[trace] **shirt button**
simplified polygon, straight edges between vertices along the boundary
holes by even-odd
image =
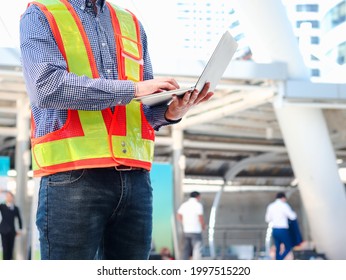
[[[105,47],[106,45],[106,43],[102,43],[102,46]]]
[[[109,73],[112,71],[109,69],[107,69],[106,72]]]

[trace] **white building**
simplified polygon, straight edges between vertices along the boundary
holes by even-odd
[[[239,46],[236,57],[240,57],[247,53],[249,49],[245,39],[244,33],[241,29],[241,25],[233,8],[231,1],[220,1],[200,0],[196,1],[186,0],[178,0],[176,3],[176,14],[178,29],[181,30],[180,45],[187,53],[198,56],[201,58],[208,57],[210,53],[205,52],[210,52],[213,48],[211,46],[216,44],[225,30],[230,29],[232,34],[238,42]]]
[[[321,36],[320,49],[321,53],[325,55],[326,59],[331,62],[329,67],[324,67],[321,73],[328,81],[339,82],[344,82],[344,78],[346,73],[345,67],[346,57],[346,39],[344,35],[346,32],[346,0],[330,0],[328,1],[321,1],[320,5],[321,17]]]
[[[306,65],[310,69],[312,79],[323,81],[338,82],[342,82],[341,77],[345,75],[344,65],[346,57],[346,39],[338,34],[344,34],[346,30],[346,1],[342,0],[330,0],[326,1],[320,0],[283,0],[292,23],[293,28],[299,42],[300,46]]]

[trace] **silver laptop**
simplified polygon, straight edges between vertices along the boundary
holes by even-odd
[[[188,87],[181,88],[174,90],[157,93],[141,97],[134,98],[144,104],[152,106],[164,103],[170,103],[173,94],[178,96],[182,95],[188,91],[192,91],[196,89],[200,92],[203,88],[206,82],[210,82],[210,87],[209,91],[214,91],[221,78],[237,49],[238,44],[232,36],[229,31],[226,31],[221,38],[210,58],[201,75],[198,79],[195,85]]]

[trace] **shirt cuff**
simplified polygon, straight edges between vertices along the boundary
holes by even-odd
[[[165,104],[161,104],[163,105],[159,105],[151,107],[147,105],[144,105],[144,112],[150,112],[150,114],[145,114],[148,118],[149,123],[152,125],[153,129],[157,131],[163,126],[171,125],[177,123],[179,123],[181,120],[172,121],[165,118],[165,114],[167,109],[167,105]]]
[[[114,81],[113,79],[113,92],[115,93],[114,97],[114,101],[112,103],[110,107],[112,107],[118,105],[125,105],[131,102],[131,100],[135,97],[135,93],[136,87],[135,89],[135,84],[133,81],[125,80],[120,80]]]

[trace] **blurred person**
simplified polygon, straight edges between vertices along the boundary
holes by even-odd
[[[20,212],[19,207],[15,205],[14,200],[14,194],[8,191],[6,192],[5,203],[0,203],[0,212],[1,216],[0,229],[1,239],[3,251],[3,260],[13,260],[13,255],[15,240],[16,235],[20,234],[20,231],[17,231],[17,228],[22,229],[22,220]],[[19,226],[16,226],[16,218]]]
[[[177,124],[192,107],[211,98],[214,93],[209,91],[210,82],[200,91],[186,92],[183,97],[173,96],[172,103],[149,107],[138,102],[133,98],[179,88],[177,81],[170,77],[154,78],[150,60],[146,33],[140,21],[131,12],[104,0],[39,0],[29,4],[20,21],[20,46],[23,71],[32,111],[32,134],[31,138],[34,176],[41,177],[36,222],[39,232],[41,259],[147,259],[150,253],[152,229],[152,190],[149,174],[153,161],[155,132],[163,126]]]
[[[170,249],[167,247],[163,247],[162,249],[161,247],[160,253],[161,259],[164,260],[174,260],[174,258],[171,253]]]
[[[177,220],[182,224],[183,232],[184,246],[183,255],[183,259],[186,260],[190,259],[197,260],[202,258],[202,233],[205,228],[205,224],[203,215],[204,211],[202,203],[200,202],[201,198],[201,193],[194,191],[190,193],[190,198],[186,201],[178,208],[177,215]]]
[[[292,254],[289,254],[293,247],[291,236],[289,229],[289,220],[296,220],[297,216],[287,202],[287,198],[284,192],[277,193],[275,201],[271,202],[267,207],[265,217],[265,222],[269,223],[272,228],[272,235],[274,240],[275,246],[275,260],[282,260],[289,256],[292,258]]]

